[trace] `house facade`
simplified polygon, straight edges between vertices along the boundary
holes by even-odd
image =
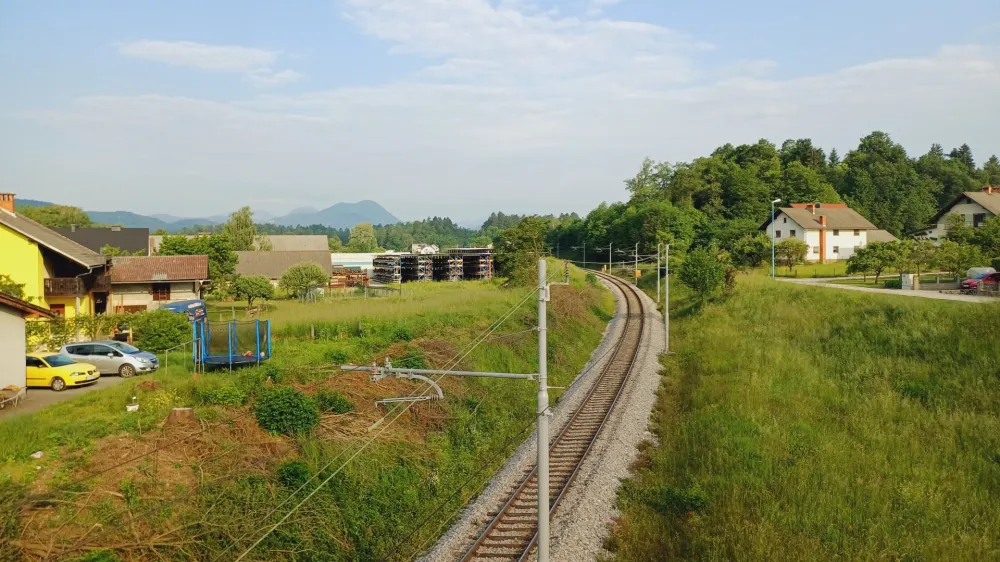
[[[25,318],[50,318],[55,315],[49,310],[0,292],[0,389],[10,386],[26,387],[26,380],[25,355],[26,351]]]
[[[114,313],[135,312],[154,310],[165,304],[188,300],[201,299],[203,288],[208,278],[208,256],[146,256],[116,257],[112,258],[110,303]]]
[[[16,283],[23,284],[28,301],[61,316],[91,315],[106,312],[110,280],[108,276],[108,258],[73,241],[54,231],[16,213],[14,209],[15,195],[10,193],[0,193],[0,257],[0,274],[8,275]]]
[[[841,203],[793,203],[790,207],[780,208],[775,214],[773,223],[769,220],[761,228],[778,243],[787,239],[798,239],[804,241],[808,247],[806,261],[823,263],[848,259],[859,249],[874,241],[886,242],[896,240],[891,234],[878,228],[858,213]]]
[[[931,220],[927,229],[916,235],[920,237],[938,241],[944,240],[948,232],[947,223],[948,215],[953,214],[960,215],[967,226],[974,228],[978,228],[982,222],[989,218],[1000,214],[1000,187],[987,185],[979,192],[964,192],[947,205],[936,215]]]

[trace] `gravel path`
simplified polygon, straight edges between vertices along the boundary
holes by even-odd
[[[779,281],[803,285],[815,286],[835,289],[859,291],[863,292],[885,294],[904,297],[911,297],[966,302],[978,302],[982,303],[991,302],[1000,302],[1000,299],[993,297],[945,293],[928,290],[906,291],[894,289],[881,289],[852,285],[835,284],[836,279],[798,278],[778,278]]]
[[[658,356],[663,336],[662,318],[648,297],[640,295],[649,306],[647,326],[635,368],[609,421],[599,437],[551,522],[553,560],[593,560],[601,548],[601,543],[615,514],[613,506],[620,479],[628,476],[628,468],[638,454],[636,445],[647,436],[648,417],[655,401],[659,378]],[[523,476],[534,464],[536,457],[536,438],[534,432],[518,448],[484,491],[466,507],[460,518],[421,561],[426,562],[454,562],[490,520],[489,513],[498,511]],[[549,435],[556,436],[586,395],[603,366],[610,358],[610,353],[623,328],[625,301],[617,289],[606,283],[616,296],[616,312],[605,331],[602,341],[581,373],[553,409]]]

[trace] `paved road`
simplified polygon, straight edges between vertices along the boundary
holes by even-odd
[[[911,297],[965,302],[1000,303],[1000,299],[991,297],[944,293],[928,290],[906,291],[891,289],[882,289],[853,285],[847,285],[837,284],[835,279],[809,278],[778,278],[780,281],[797,284],[839,289],[892,295],[896,296]]]
[[[46,388],[29,388],[25,399],[20,401],[16,407],[8,406],[0,411],[0,421],[12,418],[21,415],[37,411],[47,406],[72,399],[85,394],[118,385],[125,381],[122,377],[110,375],[103,375],[95,384],[79,388],[69,387],[64,391],[56,392]]]

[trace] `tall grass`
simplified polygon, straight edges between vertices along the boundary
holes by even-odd
[[[653,423],[660,445],[648,449],[618,497],[623,514],[608,545],[617,561],[696,559],[715,560],[1000,560],[1000,387],[1000,334],[993,330],[1000,307],[818,290],[744,276],[736,294],[726,302],[695,311],[680,294],[674,304],[673,347],[678,356],[664,360],[664,382]]]

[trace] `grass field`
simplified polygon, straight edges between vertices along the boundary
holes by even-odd
[[[622,514],[608,543],[614,561],[678,560],[815,561],[824,560],[1000,560],[1000,422],[1000,334],[980,327],[995,324],[1000,307],[826,291],[780,284],[750,275],[740,278],[740,286],[729,302],[712,304],[699,311],[689,304],[680,288],[674,290],[672,345],[678,356],[664,360],[664,380],[653,423],[660,445],[648,447],[618,496]]]
[[[341,363],[368,364],[391,356],[396,365],[443,367],[513,305],[523,302],[497,332],[459,362],[459,368],[515,372],[537,371],[535,293],[529,289],[502,289],[490,282],[417,284],[406,297],[309,304],[279,300],[267,315],[274,320],[274,359],[263,367],[203,374],[198,380],[177,364],[184,354],[172,356],[172,369],[0,423],[0,559],[76,559],[97,548],[115,547],[86,560],[233,559],[313,489],[319,491],[249,556],[248,560],[407,560],[441,534],[466,500],[480,489],[532,427],[536,386],[532,382],[491,379],[443,379],[445,400],[418,403],[396,420],[373,402],[378,398],[404,396],[423,388],[417,382],[392,379],[372,384],[365,373],[340,372],[333,367]],[[586,282],[582,273],[574,269],[572,287],[553,287],[549,319],[549,371],[553,386],[567,386],[596,346],[614,309],[610,293]],[[267,434],[258,427],[251,410],[255,395],[271,384],[291,385],[313,395],[322,390],[342,392],[355,406],[346,414],[325,414],[317,431],[293,438]],[[198,428],[164,428],[162,420],[176,406],[194,406]],[[140,412],[129,415],[123,407],[133,394],[139,397]],[[119,462],[156,451],[118,468]],[[28,456],[39,449],[45,453],[40,461]],[[315,484],[328,477],[330,484],[320,489]]]
[[[831,280],[830,283],[881,288],[887,279],[899,279],[899,275],[882,275],[876,285],[874,276],[870,276],[866,279],[849,279]],[[933,287],[937,284],[955,283],[959,281],[947,274],[936,275],[934,274],[922,274],[920,277],[922,286],[927,287]]]

